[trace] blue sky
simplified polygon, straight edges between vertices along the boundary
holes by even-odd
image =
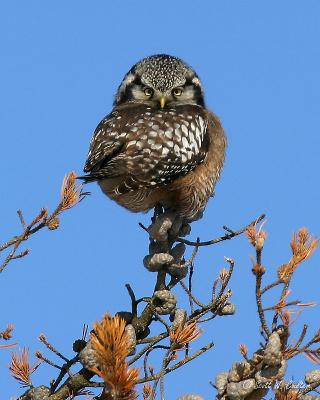
[[[212,238],[222,233],[222,226],[241,227],[263,212],[267,214],[268,237],[263,261],[267,269],[266,279],[274,279],[276,267],[290,258],[289,241],[294,230],[306,225],[313,234],[320,236],[319,212],[320,196],[319,182],[320,70],[320,3],[316,0],[305,2],[291,0],[275,1],[236,0],[222,1],[127,1],[117,2],[76,0],[47,2],[37,0],[21,1],[2,1],[0,8],[0,40],[1,44],[0,93],[1,243],[20,231],[16,210],[20,207],[28,220],[43,206],[53,209],[57,202],[62,178],[67,171],[74,170],[81,173],[92,133],[100,119],[110,111],[115,91],[121,79],[134,62],[148,55],[163,52],[181,57],[194,67],[204,82],[207,105],[219,115],[228,135],[229,145],[222,178],[202,220],[194,224],[191,237]],[[15,325],[14,339],[21,346],[28,346],[31,352],[42,349],[36,337],[42,332],[66,355],[72,356],[72,341],[80,336],[83,323],[91,324],[105,313],[129,309],[130,303],[123,284],[130,282],[138,297],[150,295],[155,277],[142,268],[142,259],[147,252],[147,239],[137,222],[147,224],[150,216],[131,214],[105,198],[96,185],[90,185],[91,196],[61,218],[61,228],[53,232],[41,232],[28,243],[32,253],[23,260],[13,262],[0,277],[1,327],[10,322]],[[219,372],[229,369],[232,363],[240,359],[238,345],[245,342],[252,353],[260,341],[254,301],[254,283],[249,255],[253,252],[244,237],[214,247],[202,249],[197,263],[194,287],[201,298],[205,300],[215,276],[224,264],[223,255],[234,257],[236,270],[230,285],[237,308],[236,316],[217,319],[207,325],[202,338],[191,346],[194,350],[213,339],[216,348],[167,379],[168,399],[188,392],[196,392],[207,398],[215,396],[208,382]],[[291,300],[319,301],[319,253],[298,271],[292,287]],[[0,395],[4,399],[22,393],[7,371],[11,351],[2,350],[0,360]],[[310,323],[310,334],[319,328],[319,307],[305,311],[296,324],[299,332],[304,322]],[[314,367],[301,356],[293,362],[287,376],[299,380],[306,370]],[[35,374],[34,383],[47,385],[57,372],[44,366]]]

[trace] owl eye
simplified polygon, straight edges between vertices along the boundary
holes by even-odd
[[[154,92],[153,93],[153,89],[147,87],[147,88],[144,89],[144,93],[147,97],[151,97],[152,96]]]
[[[178,97],[182,95],[183,91],[183,89],[181,88],[174,88],[172,91],[173,96]]]

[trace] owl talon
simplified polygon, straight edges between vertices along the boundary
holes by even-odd
[[[152,222],[155,222],[156,219],[164,213],[164,210],[161,204],[159,203],[157,203],[154,208],[154,214],[152,218]]]

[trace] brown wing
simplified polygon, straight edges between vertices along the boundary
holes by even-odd
[[[97,127],[91,140],[90,146],[86,162],[84,168],[84,172],[89,172],[92,176],[98,173],[102,168],[103,170],[103,165],[116,156],[120,152],[121,148],[124,143],[124,138],[119,133],[116,128],[116,119],[118,116],[118,112],[112,112],[101,121]]]
[[[100,123],[94,134],[85,168],[85,172],[90,172],[87,180],[104,179],[123,176],[116,189],[118,193],[126,193],[141,187],[155,187],[167,184],[182,175],[193,169],[205,159],[208,145],[207,124],[206,114],[202,108],[197,106],[186,105],[164,110],[155,110],[143,105],[130,105],[130,106],[118,108]]]

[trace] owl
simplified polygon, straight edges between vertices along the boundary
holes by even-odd
[[[179,58],[163,54],[146,57],[135,64],[125,76],[117,91],[112,111],[98,125],[93,136],[84,169],[87,174],[83,178],[86,182],[97,181],[102,190],[108,197],[132,212],[145,212],[157,205],[174,212],[187,222],[199,219],[209,199],[212,195],[225,159],[226,138],[219,119],[206,108],[202,83],[193,69]]]

